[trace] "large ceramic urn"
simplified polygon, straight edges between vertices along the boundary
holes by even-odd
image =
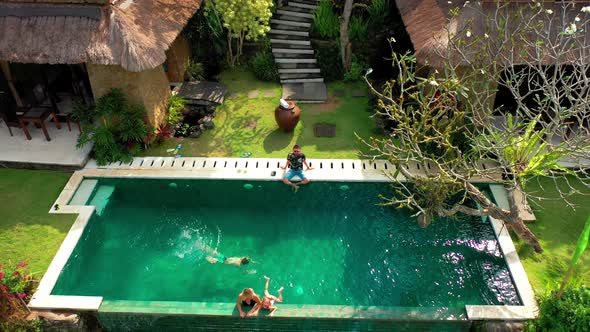
[[[285,131],[285,132],[289,132],[293,131],[297,124],[299,120],[300,116],[300,108],[291,101],[288,101],[288,107],[283,107],[285,106],[279,105],[275,110],[275,119],[279,127]]]

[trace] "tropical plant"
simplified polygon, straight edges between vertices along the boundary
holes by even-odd
[[[353,82],[361,80],[366,69],[365,65],[357,61],[353,60],[350,71],[344,74],[344,81],[351,82]]]
[[[349,37],[352,42],[363,43],[367,43],[368,29],[369,26],[368,21],[364,20],[362,16],[353,16],[350,21],[349,32]]]
[[[590,63],[585,56],[590,50],[586,32],[590,26],[589,17],[575,14],[581,11],[569,3],[562,3],[560,12],[574,14],[576,32],[569,23],[556,19],[542,6],[519,5],[508,8],[509,3],[497,2],[495,10],[479,2],[472,2],[451,10],[448,33],[433,50],[436,55],[436,67],[423,68],[413,55],[392,53],[392,63],[397,72],[394,78],[378,90],[367,81],[372,92],[379,97],[379,115],[396,124],[390,137],[365,140],[374,153],[371,157],[388,158],[396,167],[389,173],[397,188],[397,197],[388,197],[384,204],[413,209],[419,224],[425,227],[440,217],[447,217],[460,213],[478,216],[490,216],[502,222],[537,252],[543,252],[542,245],[520,217],[518,195],[534,204],[545,198],[542,192],[529,192],[527,183],[542,177],[549,177],[567,184],[570,177],[589,187],[590,177],[580,161],[590,159],[590,131],[587,127],[590,110],[587,106],[587,94],[590,89]],[[473,182],[492,181],[504,185],[508,194],[508,206],[500,205],[490,200]],[[500,110],[492,105],[499,86],[507,90],[517,104],[513,115],[498,117]],[[579,192],[576,188],[556,186],[562,200],[573,206],[568,198]],[[453,25],[464,9],[474,13],[472,20],[459,27]],[[475,35],[473,25],[481,23],[484,30]],[[420,165],[415,170],[405,168],[410,163]],[[547,58],[556,63],[548,67]],[[564,49],[546,45],[563,45]],[[575,126],[574,136],[568,131]],[[537,38],[535,42],[529,41],[530,36]]]
[[[85,125],[83,130],[78,140],[77,147],[80,148],[88,144],[93,143],[93,150],[96,161],[100,165],[104,165],[111,162],[120,161],[127,162],[131,161],[133,155],[137,154],[145,142],[149,129],[144,120],[147,111],[143,105],[129,105],[123,92],[119,89],[111,89],[108,93],[97,99],[95,107],[93,111],[97,118],[95,123]]]
[[[259,38],[265,36],[270,29],[269,23],[272,15],[273,0],[251,0],[247,1],[239,0],[216,0],[205,2],[205,9],[209,15],[216,18],[219,22],[223,22],[223,26],[228,30],[227,38],[228,52],[228,62],[231,67],[235,66],[239,61],[242,54],[243,44],[245,40],[250,40],[255,41]]]
[[[169,102],[168,113],[166,117],[166,124],[171,127],[173,127],[183,119],[183,115],[182,111],[185,109],[186,103],[185,99],[177,95],[172,95]]]
[[[372,0],[367,9],[369,16],[368,22],[371,27],[375,30],[383,26],[386,20],[389,15],[389,9],[390,7],[389,0]]]
[[[187,68],[187,75],[189,80],[194,81],[201,81],[205,79],[205,69],[202,63],[193,61],[191,60],[188,65]]]
[[[564,292],[567,284],[573,273],[574,269],[583,253],[589,245],[590,239],[590,215],[586,221],[585,226],[577,242],[576,249],[572,258],[568,271],[561,284],[561,286],[556,296],[557,300],[561,299]]]
[[[342,80],[344,72],[340,58],[340,50],[337,44],[335,43],[328,45],[318,45],[315,47],[315,57],[317,61],[317,65],[319,66],[323,76],[326,81]]]
[[[264,49],[258,52],[250,59],[249,64],[249,68],[258,79],[263,81],[267,81],[278,82],[279,78],[278,68],[275,61],[274,57],[272,53],[271,45],[269,41],[266,41]]]
[[[590,331],[590,288],[584,287],[573,289],[566,289],[561,299],[554,297],[551,290],[539,298],[539,317],[537,321],[531,321],[527,327],[527,331],[533,332],[540,331],[586,332]]]
[[[76,100],[73,105],[72,110],[71,116],[72,120],[79,122],[81,124],[89,124],[93,122],[93,115],[92,110],[79,100]]]
[[[339,31],[339,18],[333,10],[333,6],[330,0],[321,0],[318,5],[314,12],[313,31],[323,38],[330,39],[337,38]]]

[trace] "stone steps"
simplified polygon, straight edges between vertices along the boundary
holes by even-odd
[[[318,68],[294,68],[290,69],[280,69],[278,70],[279,74],[298,74],[315,73],[319,74],[320,73],[320,69]]]
[[[271,21],[271,29],[269,33],[271,37],[272,51],[279,71],[280,81],[283,87],[283,98],[303,102],[325,102],[327,98],[327,92],[320,69],[317,65],[317,61],[313,55],[314,51],[311,47],[309,32],[314,18],[313,13],[318,4],[318,0],[285,0],[287,6],[279,7]]]
[[[299,27],[308,29],[311,27],[311,23],[291,20],[271,19],[270,22],[272,24],[281,25],[285,25],[295,27]]]
[[[301,49],[283,48],[273,48],[272,51],[273,53],[282,54],[314,54],[314,53],[313,49]]]
[[[300,2],[294,2],[290,1],[289,3],[288,1],[288,6],[291,7],[304,8],[302,9],[314,10],[317,8],[317,4],[312,4]]]
[[[279,9],[278,11],[277,9],[277,14],[284,15],[284,19],[285,18],[297,18],[306,19],[306,21],[311,22],[313,19],[314,15],[306,12],[301,12],[294,10],[289,10]],[[282,19],[283,17],[279,16],[279,19]]]
[[[275,58],[275,62],[278,64],[291,63],[312,63],[314,64],[318,61],[314,58]]]
[[[288,83],[322,83],[324,82],[323,78],[315,78],[311,77],[313,78],[306,78],[286,79],[281,79],[280,82],[281,84]]]
[[[271,34],[274,34],[290,36],[298,36],[309,37],[309,32],[305,31],[282,30],[279,29],[272,29],[268,32]]]

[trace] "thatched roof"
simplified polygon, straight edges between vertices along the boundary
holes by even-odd
[[[0,3],[0,60],[23,63],[71,64],[78,63],[88,63],[108,65],[120,65],[127,70],[136,72],[154,68],[166,61],[165,53],[190,18],[200,8],[201,0],[111,0],[105,5],[97,5],[98,0],[92,0],[90,5],[22,3],[23,0]]]
[[[508,28],[507,35],[514,37],[517,31],[522,31],[522,25],[538,11],[531,9],[531,1],[516,1],[503,5],[499,10],[495,1],[401,0],[395,0],[404,24],[414,46],[417,60],[421,63],[438,67],[442,61],[440,54],[446,54],[449,40],[449,31],[454,38],[458,38],[457,33],[465,33],[465,27],[469,25],[470,33],[474,36],[483,36],[486,32],[491,40],[504,40],[498,37],[497,32],[493,27],[494,18],[497,13],[498,17],[508,17],[510,21]],[[580,9],[585,5],[590,5],[589,1],[578,1],[576,5],[557,2],[543,2],[543,17],[534,17],[544,21],[543,34],[523,34],[513,39],[513,43],[509,48],[505,45],[494,45],[490,43],[491,51],[506,57],[513,57],[510,63],[515,64],[525,63],[526,54],[522,53],[525,45],[542,41],[544,45],[554,45],[563,44],[563,38],[572,38],[555,29],[565,27],[574,22],[575,15],[580,15]],[[579,49],[572,50],[555,48],[551,50],[545,49],[546,55],[542,62],[546,64],[561,63],[568,63],[576,61],[590,62],[590,53]],[[587,40],[590,36],[590,29],[581,26],[583,22],[578,23],[579,32],[577,38]],[[450,11],[455,8],[459,8],[459,14],[455,17],[451,17]],[[466,54],[468,59],[479,50],[468,50]],[[498,57],[497,61],[502,61],[502,57]]]

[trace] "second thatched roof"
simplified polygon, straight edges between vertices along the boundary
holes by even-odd
[[[165,52],[176,38],[187,22],[200,7],[201,0],[112,0],[106,5],[45,4],[4,2],[0,4],[0,60],[23,63],[69,64],[80,63],[89,63],[107,65],[120,65],[128,71],[137,72],[157,67],[166,60]]]
[[[568,47],[573,40],[586,45],[590,35],[590,29],[586,26],[588,21],[581,10],[583,5],[590,5],[590,1],[582,1],[574,3],[548,2],[502,1],[498,2],[493,0],[476,1],[456,0],[452,1],[442,0],[395,0],[414,48],[417,60],[423,64],[439,67],[446,61],[444,57],[459,56],[464,63],[474,60],[479,49],[466,49],[459,55],[449,51],[449,42],[462,38],[468,43],[475,38],[484,36],[491,41],[486,44],[491,52],[495,52],[495,61],[513,64],[525,64],[533,59],[541,64],[572,63],[590,63],[590,54],[585,47]],[[563,32],[573,23],[577,23],[579,30],[574,34],[568,35]],[[497,24],[501,24],[503,19],[507,19],[506,31],[500,32],[497,28]],[[457,15],[453,16],[449,13],[453,10],[457,10]],[[535,23],[530,25],[528,20],[535,19]],[[509,43],[495,42],[510,39]],[[531,52],[542,52],[540,56]],[[536,25],[536,29],[529,28]]]

